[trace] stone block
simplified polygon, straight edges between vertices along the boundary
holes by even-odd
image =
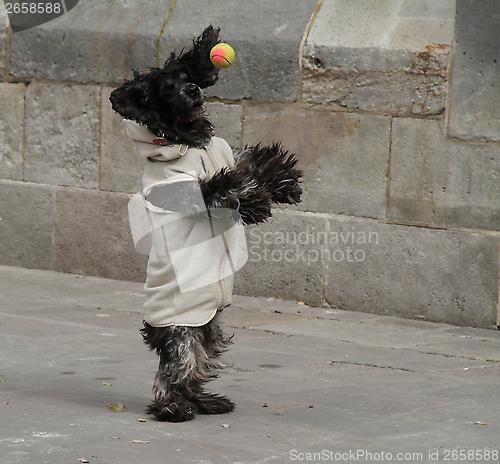
[[[366,0],[349,1],[339,0],[325,0],[306,41],[302,63],[303,67],[302,97],[306,102],[396,115],[407,114],[427,115],[440,114],[444,111],[447,65],[453,34],[453,0],[446,0],[437,7],[427,0],[423,2],[392,0],[377,2]]]
[[[147,257],[136,252],[130,232],[127,207],[130,195],[81,189],[57,188],[56,193],[54,270],[63,272],[104,277],[120,280],[143,281],[145,276]]]
[[[124,78],[130,78],[132,69],[138,68],[143,69],[155,65],[156,37],[163,21],[168,5],[161,7],[146,0],[112,0],[105,2],[97,0],[83,1],[62,17],[37,27],[12,35],[11,46],[11,74],[17,78],[75,82],[82,83],[121,83]]]
[[[22,181],[23,177],[24,122],[25,86],[21,84],[0,83],[0,100],[2,103],[2,110],[0,114],[0,178]]]
[[[455,6],[456,0],[448,0],[437,2],[434,0],[403,0],[400,8],[398,12],[398,17],[402,18],[413,19],[436,20],[453,21],[455,14]]]
[[[237,59],[229,69],[221,71],[219,82],[212,88],[207,89],[208,95],[231,100],[251,99],[261,101],[272,101],[289,102],[297,100],[298,76],[298,59],[300,42],[317,4],[317,0],[304,0],[297,2],[278,0],[271,2],[264,0],[249,1],[245,0],[221,0],[217,2],[205,2],[201,4],[199,0],[186,0],[178,2],[167,27],[161,50],[163,59],[168,56],[177,37],[183,37],[186,44],[196,34],[209,24],[220,26],[222,39],[234,47]],[[203,15],[193,15],[193,11],[203,10]]]
[[[272,219],[266,223],[258,226],[250,226],[246,228],[249,259],[245,266],[236,275],[234,290],[236,294],[243,295],[271,297],[305,302],[306,304],[318,306],[323,303],[323,289],[324,275],[321,257],[321,245],[317,243],[318,237],[326,231],[327,222],[325,216],[294,212],[275,211]]]
[[[25,181],[77,187],[94,188],[98,187],[99,164],[100,88],[95,86],[78,86],[32,83],[27,86],[26,99],[26,128]]]
[[[336,217],[330,219],[329,234],[331,256],[322,256],[327,265],[326,302],[337,308],[439,322],[444,322],[461,326],[494,327],[497,321],[498,286],[499,278],[499,237],[464,232],[428,229],[381,223],[370,219]]]
[[[280,106],[246,104],[244,110],[243,144],[268,143],[275,141],[282,141],[285,147],[298,155],[299,166],[304,172],[304,180],[302,186],[304,191],[303,200],[297,208],[306,211],[355,215],[378,218],[385,218],[387,176],[388,172],[390,133],[390,118],[385,116],[339,113]]]
[[[457,0],[456,9],[456,20],[452,70],[452,83],[450,93],[449,136],[466,140],[500,141],[500,108],[498,104],[499,86],[498,31],[498,19],[500,15],[500,3],[494,0]]]
[[[123,119],[116,113],[112,110],[109,98],[112,89],[108,88],[104,88],[102,94],[101,160],[100,161],[100,189],[108,191],[135,193],[141,191],[141,182],[145,161],[138,153],[130,138],[126,134],[123,125]]]
[[[214,126],[216,136],[220,137],[226,140],[231,147],[241,147],[242,121],[243,111],[241,106],[216,102],[210,102],[206,103],[207,111],[206,117],[211,121]]]
[[[125,78],[131,78],[131,69],[145,69],[156,64],[156,40],[171,2],[159,4],[144,0],[114,0],[108,1],[88,0],[80,3],[70,12],[58,19],[14,36],[11,47],[11,72],[16,78],[58,80],[86,83],[119,83]],[[208,24],[223,27],[223,39],[233,45],[236,51],[236,61],[230,69],[221,72],[221,82],[207,92],[211,96],[236,100],[244,98],[272,101],[293,101],[297,98],[298,75],[298,51],[302,37],[318,0],[304,0],[300,2],[228,0],[207,3],[196,0],[178,1],[161,39],[161,63],[174,51],[178,52],[191,45],[193,37],[201,33]],[[203,15],[193,15],[193,11],[203,11]],[[252,24],[251,28],[242,26]]]
[[[423,223],[444,226],[457,226],[478,229],[500,230],[500,185],[498,181],[500,174],[500,147],[494,144],[475,144],[455,142],[445,138],[442,121],[396,118],[393,123],[392,141],[391,179],[389,193],[389,219]]]
[[[52,269],[53,264],[54,238],[54,191],[51,186],[23,183],[25,182],[0,181],[0,235],[2,239],[0,243],[0,264],[21,267],[44,269]]]
[[[8,40],[10,31],[9,30],[9,25],[8,16],[5,9],[2,7],[0,7],[0,80],[3,80],[4,76],[6,76],[8,72],[7,70],[8,64]]]

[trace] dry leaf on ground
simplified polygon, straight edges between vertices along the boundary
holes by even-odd
[[[108,403],[107,406],[111,411],[116,412],[121,412],[126,409],[124,405],[120,403],[114,404]]]

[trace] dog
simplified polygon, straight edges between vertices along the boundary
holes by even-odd
[[[217,83],[219,70],[210,60],[210,50],[220,42],[220,29],[209,26],[195,39],[191,48],[171,55],[161,68],[151,68],[146,72],[134,71],[133,78],[114,90],[110,97],[113,110],[123,117],[127,133],[134,141],[146,164],[143,179],[143,198],[154,228],[145,287],[146,296],[144,326],[141,330],[145,343],[159,355],[159,367],[154,380],[154,399],[145,411],[161,421],[182,422],[193,419],[196,414],[221,414],[231,412],[236,406],[229,398],[206,391],[205,386],[222,366],[219,358],[233,341],[222,331],[217,315],[231,303],[234,270],[234,253],[228,253],[232,240],[220,238],[245,225],[262,223],[272,216],[272,204],[296,204],[300,202],[302,191],[300,185],[302,173],[296,166],[297,158],[278,143],[267,145],[258,144],[239,151],[231,149],[225,141],[215,136],[213,127],[205,114],[205,100],[203,90]],[[208,240],[193,239],[198,234]]]

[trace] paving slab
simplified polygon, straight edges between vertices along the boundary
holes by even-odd
[[[228,332],[235,333],[235,342],[224,359],[231,364],[211,386],[235,400],[238,408],[230,415],[197,417],[194,421],[181,424],[160,423],[143,412],[150,398],[157,357],[146,349],[138,331],[141,324],[141,284],[4,266],[0,266],[0,345],[0,461],[10,464],[27,463],[62,464],[83,462],[113,464],[159,463],[190,464],[260,463],[377,461],[430,462],[451,458],[452,452],[475,456],[465,462],[479,462],[476,456],[488,454],[492,462],[498,461],[500,361],[500,333],[492,331],[384,317],[308,306],[275,298],[236,297],[234,306],[223,313]],[[486,342],[492,359],[478,359],[479,346]],[[112,412],[106,404],[122,403],[125,411]]]

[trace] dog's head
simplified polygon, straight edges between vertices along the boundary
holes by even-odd
[[[154,134],[161,137],[174,144],[181,143],[196,147],[202,147],[208,142],[213,134],[213,126],[204,116],[204,97],[202,89],[213,85],[217,82],[219,69],[214,66],[210,60],[210,51],[219,41],[219,30],[209,25],[200,36],[194,39],[191,50],[181,52],[178,57],[173,52],[162,68],[151,68],[146,74],[134,70],[134,78],[113,91],[110,98],[113,109],[123,117],[145,126]]]

